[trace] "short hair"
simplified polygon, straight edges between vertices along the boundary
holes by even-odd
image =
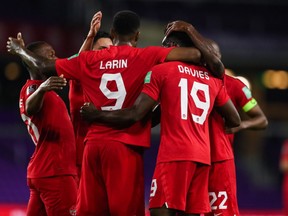
[[[95,37],[94,38],[93,43],[96,43],[98,39],[103,38],[108,38],[112,40],[112,38],[108,32],[104,31],[98,31]]]
[[[162,44],[163,46],[168,47],[174,46],[185,47],[190,47],[195,46],[190,37],[184,32],[177,31],[173,31],[167,36],[163,39]]]
[[[140,18],[135,12],[127,10],[123,10],[116,13],[113,18],[113,23],[112,25],[115,32],[120,35],[129,35],[135,33],[139,30],[140,26]]]
[[[35,42],[31,42],[31,43],[26,45],[26,48],[31,51],[35,53],[37,53],[38,50],[42,48],[42,46],[48,44],[44,41],[37,41]]]

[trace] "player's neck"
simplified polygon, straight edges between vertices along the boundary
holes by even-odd
[[[133,46],[131,42],[129,41],[119,41],[113,44],[116,46],[123,46],[124,45]]]

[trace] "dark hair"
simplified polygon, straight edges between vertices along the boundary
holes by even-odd
[[[98,39],[103,38],[110,38],[112,41],[112,39],[109,33],[105,31],[98,31],[95,37],[94,38],[93,43],[96,43]]]
[[[29,43],[31,44],[26,45],[26,48],[31,51],[35,53],[37,53],[37,50],[41,49],[43,45],[44,45],[48,44],[44,41],[38,41],[34,42]]]
[[[194,44],[188,35],[184,32],[176,31],[172,31],[168,36],[163,39],[162,44],[163,46],[168,47],[174,46],[185,47],[190,47],[194,46]]]
[[[134,12],[127,10],[123,10],[125,11],[120,11],[115,14],[113,18],[113,23],[112,25],[115,32],[120,35],[127,35],[135,33],[139,30],[140,26],[140,17]]]

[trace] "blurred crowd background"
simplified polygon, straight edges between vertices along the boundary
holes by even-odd
[[[142,20],[139,47],[150,45],[161,45],[164,29],[167,23],[174,20],[182,20],[192,23],[203,35],[216,41],[220,46],[224,63],[227,69],[231,70],[235,75],[244,77],[249,81],[253,94],[265,113],[269,121],[269,127],[264,131],[243,131],[236,135],[235,146],[235,153],[237,172],[239,207],[243,210],[280,210],[282,206],[281,187],[283,174],[279,172],[279,160],[281,145],[288,136],[288,71],[288,12],[288,1],[283,0],[154,0],[42,0],[13,0],[1,2],[0,13],[0,143],[0,203],[26,205],[29,193],[26,184],[26,167],[34,148],[33,144],[19,115],[18,101],[20,89],[26,81],[28,74],[17,57],[11,55],[6,52],[6,41],[9,36],[16,37],[17,32],[21,32],[26,43],[38,40],[46,41],[55,47],[57,57],[68,57],[77,53],[89,29],[91,19],[96,11],[101,10],[103,14],[102,30],[109,31],[112,18],[115,12],[126,9],[132,10],[139,14]],[[152,148],[146,152],[145,159],[147,188],[149,192],[150,180],[153,171],[159,136],[159,127],[153,130]],[[64,89],[60,94],[66,102],[68,89]]]

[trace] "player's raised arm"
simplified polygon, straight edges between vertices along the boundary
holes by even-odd
[[[211,72],[217,77],[223,77],[224,73],[225,73],[224,66],[221,60],[215,53],[214,49],[206,38],[203,37],[194,27],[194,26],[189,23],[182,21],[175,21],[168,24],[166,30],[165,34],[168,35],[172,32],[175,31],[181,31],[186,33],[190,38],[193,42],[195,46],[201,53],[202,58],[207,65]]]
[[[37,55],[26,48],[24,46],[23,42],[19,36],[19,32],[17,38],[9,37],[7,42],[7,46],[6,47],[8,52],[15,55],[18,55],[22,60],[24,62],[28,65],[28,67],[37,69],[42,73],[47,76],[57,75],[55,67],[55,59],[48,59],[41,56]]]
[[[101,26],[102,12],[100,11],[98,11],[93,17],[90,24],[90,28],[85,40],[84,41],[79,51],[80,52],[88,50],[92,50],[94,37],[95,37]]]
[[[158,103],[144,93],[141,93],[137,99],[132,107],[124,109],[109,111],[103,111],[97,110],[95,106],[91,103],[85,103],[81,108],[80,112],[83,119],[91,123],[99,123],[111,126],[112,127],[122,128],[130,126],[136,122],[144,118],[148,112],[152,111],[153,107]]]

